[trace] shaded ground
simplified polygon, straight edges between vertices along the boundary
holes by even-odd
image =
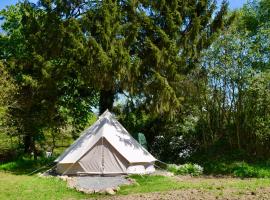
[[[70,184],[71,188],[76,188],[81,191],[95,191],[97,192],[101,191],[101,192],[106,190],[107,189],[112,189],[114,190],[119,187],[124,185],[128,185],[132,184],[132,181],[126,176],[99,176],[77,176],[79,177],[74,177],[70,180]],[[163,176],[168,177],[173,176],[173,174],[169,172],[162,170],[156,170],[155,173],[151,174],[151,176]]]

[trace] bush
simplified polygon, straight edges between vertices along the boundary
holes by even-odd
[[[9,148],[11,149],[0,149],[0,164],[2,163],[9,162],[16,159],[20,154],[20,152],[15,149]]]
[[[203,168],[200,166],[196,164],[189,163],[182,165],[178,165],[172,164],[168,165],[167,169],[171,172],[175,174],[176,175],[186,175],[188,174],[194,176],[198,176],[203,174]]]
[[[244,178],[244,177],[248,178],[253,177],[258,177],[258,173],[257,169],[251,166],[244,162],[238,162],[240,163],[235,163],[233,167],[232,166],[232,171],[234,176]]]
[[[235,177],[246,178],[270,178],[270,167],[268,163],[268,161],[264,162],[252,163],[248,163],[243,161],[239,162],[240,161],[224,162],[220,162],[216,161],[211,162],[209,161],[203,165],[205,170],[203,171],[207,174],[220,175],[230,175]]]

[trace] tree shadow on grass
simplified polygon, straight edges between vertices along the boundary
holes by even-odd
[[[32,175],[41,172],[43,172],[51,168],[54,164],[54,158],[39,158],[38,160],[34,160],[27,158],[20,158],[14,161],[1,164],[0,165],[0,171],[2,171],[12,173],[18,175]]]

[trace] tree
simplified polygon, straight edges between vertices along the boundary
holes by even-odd
[[[130,102],[137,100],[135,107],[144,109],[147,113],[162,114],[166,119],[174,114],[181,116],[184,112],[179,109],[186,101],[189,88],[191,73],[199,64],[202,51],[210,46],[224,28],[230,24],[234,15],[227,17],[228,4],[224,1],[221,8],[217,11],[216,2],[211,0],[189,1],[180,0],[168,1],[137,1],[111,0],[97,1],[73,0],[69,1],[47,0],[40,0],[36,5],[25,1],[9,8],[1,13],[5,21],[2,26],[5,33],[1,35],[0,46],[0,55],[9,74],[18,86],[15,97],[18,107],[7,110],[14,118],[13,124],[17,129],[26,153],[34,152],[36,157],[38,148],[44,139],[44,131],[50,129],[53,133],[68,124],[76,128],[81,128],[88,120],[88,113],[98,102],[101,113],[107,108],[111,109],[117,95],[122,94],[129,96]],[[73,138],[77,136],[74,131]]]
[[[204,99],[201,106],[200,105],[202,116],[207,123],[206,128],[211,130],[211,135],[208,136],[212,144],[229,136],[229,143],[232,147],[237,146],[237,148],[241,149],[242,145],[241,141],[245,134],[244,131],[244,108],[245,110],[244,100],[246,96],[245,92],[248,86],[247,82],[249,78],[253,76],[254,73],[252,69],[252,59],[255,53],[252,49],[252,41],[248,39],[247,34],[243,33],[239,33],[234,29],[228,30],[228,32],[221,36],[219,40],[213,44],[206,53],[206,57],[204,59],[204,67],[207,72],[208,77],[207,78],[206,87],[208,87],[207,92],[203,93]],[[232,143],[236,140],[236,144]]]
[[[112,109],[114,100],[116,94],[126,89],[126,85],[130,82],[132,68],[136,68],[136,62],[132,61],[132,58],[130,54],[130,39],[132,32],[132,25],[126,22],[127,13],[125,13],[124,7],[129,2],[110,0],[104,0],[106,1],[94,2],[92,6],[94,9],[89,9],[81,19],[82,29],[85,35],[86,41],[84,45],[85,53],[83,62],[81,67],[82,75],[89,85],[93,85],[99,92],[100,99],[99,100],[99,104],[100,114],[104,112],[107,109]]]
[[[143,92],[146,98],[146,102],[153,108],[159,112],[170,111],[174,113],[183,102],[185,88],[180,86],[185,85],[185,79],[190,72],[198,66],[201,53],[204,49],[208,48],[215,39],[226,24],[230,24],[234,16],[227,18],[227,10],[228,4],[224,1],[219,11],[216,10],[216,3],[213,1],[172,1],[168,2],[162,1],[158,3],[154,1],[144,1],[139,9],[141,16],[142,26],[142,30],[140,30],[138,46],[138,55],[141,60],[142,65],[140,67],[141,73],[139,79],[138,86]]]
[[[269,146],[268,129],[267,123],[268,119],[268,115],[263,112],[268,110],[267,103],[269,98],[267,94],[268,82],[266,81],[269,68],[269,27],[264,17],[257,17],[255,22],[253,16],[262,16],[259,12],[262,8],[258,5],[264,5],[262,1],[256,3],[255,7],[255,1],[250,4],[248,4],[238,13],[238,17],[235,23],[225,32],[220,37],[205,53],[202,71],[205,71],[205,78],[203,82],[198,82],[197,88],[198,94],[198,100],[196,101],[200,111],[198,128],[199,136],[199,141],[202,141],[204,149],[208,150],[214,145],[220,145],[219,149],[241,150],[248,154],[260,156],[265,156]],[[263,16],[267,16],[265,12]]]
[[[0,134],[4,134],[10,136],[14,136],[14,127],[10,127],[9,124],[11,120],[12,122],[12,116],[9,115],[8,110],[9,109],[13,107],[16,107],[17,104],[15,99],[14,96],[17,90],[17,87],[14,81],[7,71],[2,62],[0,62]]]
[[[77,63],[74,63],[72,58],[75,57],[77,45],[79,46],[81,38],[77,23],[74,19],[63,20],[59,14],[55,11],[45,7],[41,1],[41,8],[26,2],[20,3],[6,10],[2,11],[5,21],[3,25],[4,33],[1,38],[2,50],[1,55],[6,64],[6,68],[15,81],[18,86],[18,90],[15,96],[17,107],[8,110],[13,119],[13,125],[17,128],[19,135],[22,139],[25,153],[35,152],[34,153],[36,159],[38,148],[38,144],[44,140],[44,130],[49,128],[56,132],[60,128],[69,123],[75,127],[79,125],[79,129],[88,121],[88,117],[91,106],[95,104],[95,93],[93,89],[86,85],[78,77],[78,73],[75,71]]]
[[[246,106],[246,131],[251,133],[250,141],[253,153],[258,156],[262,155],[267,156],[269,155],[270,133],[270,114],[269,116],[270,110],[270,84],[269,79],[270,81],[270,75],[269,70],[258,74],[248,80],[250,86],[247,91],[247,96],[245,104]]]
[[[154,112],[161,112],[173,111],[181,104],[182,96],[180,86],[184,78],[188,73],[198,62],[201,51],[209,46],[215,39],[226,23],[230,23],[231,19],[225,19],[227,12],[227,3],[223,1],[220,11],[216,12],[216,5],[214,1],[201,1],[195,2],[177,1],[163,2],[157,3],[150,1],[115,1],[109,0],[95,3],[94,9],[90,9],[82,19],[83,29],[88,41],[86,45],[87,50],[85,58],[83,72],[87,79],[92,74],[91,84],[95,85],[100,92],[100,112],[107,108],[112,108],[116,94],[125,92],[132,96],[137,95],[144,99],[142,102],[148,105],[148,110]]]

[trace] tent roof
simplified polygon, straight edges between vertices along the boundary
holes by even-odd
[[[102,137],[106,138],[109,143],[130,163],[146,163],[155,161],[156,159],[135,140],[128,132],[113,116],[109,111],[105,111],[99,118],[90,128],[86,129],[80,137],[59,157],[55,161],[59,163],[74,163],[81,159],[85,155]]]

